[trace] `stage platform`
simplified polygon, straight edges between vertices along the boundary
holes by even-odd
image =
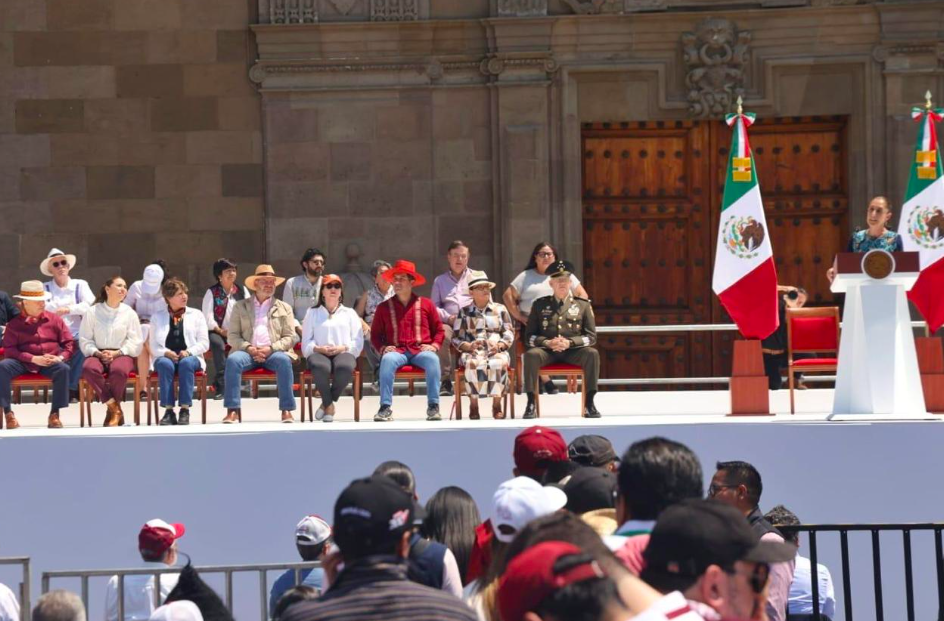
[[[186,523],[187,533],[179,545],[198,565],[294,561],[293,525],[305,514],[332,515],[334,499],[351,480],[368,474],[382,461],[394,459],[409,464],[415,471],[422,502],[443,486],[458,485],[474,496],[484,517],[488,516],[495,487],[513,474],[512,450],[515,434],[534,423],[557,427],[568,442],[584,433],[608,436],[620,454],[635,440],[658,435],[684,442],[700,456],[706,487],[717,461],[739,459],[753,462],[764,476],[763,509],[784,503],[808,523],[926,522],[944,520],[944,496],[940,492],[940,473],[944,471],[944,427],[940,417],[926,416],[911,421],[827,422],[833,391],[820,389],[797,392],[798,415],[790,415],[788,391],[771,392],[775,417],[727,417],[727,391],[651,392],[604,392],[597,396],[602,419],[588,420],[578,417],[579,395],[544,396],[541,420],[521,420],[525,399],[518,396],[516,420],[448,420],[453,397],[442,397],[443,422],[425,421],[425,396],[395,398],[393,423],[373,423],[378,397],[364,396],[360,423],[354,424],[351,397],[342,398],[335,423],[280,424],[276,398],[244,399],[244,424],[222,425],[223,402],[208,401],[208,425],[199,425],[199,408],[194,409],[192,426],[100,428],[105,409],[94,404],[95,428],[78,428],[78,405],[64,411],[64,430],[46,430],[47,405],[25,405],[15,408],[23,429],[0,431],[0,469],[4,501],[0,517],[0,554],[32,556],[36,592],[42,570],[137,566],[136,535],[144,521],[156,517]],[[915,558],[919,619],[935,615],[933,545],[916,541]],[[901,603],[901,541],[883,541],[887,583],[885,601]],[[870,554],[865,547],[853,557],[857,608],[870,603]],[[255,587],[249,582],[237,600],[237,618],[256,618]],[[820,558],[839,572],[838,538],[820,541]],[[91,618],[100,618],[104,581],[93,582]],[[63,582],[52,587],[77,589],[79,584]],[[0,582],[12,580],[0,571]]]

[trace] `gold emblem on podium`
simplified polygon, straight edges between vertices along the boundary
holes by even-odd
[[[893,256],[888,251],[876,249],[866,253],[862,260],[862,271],[871,278],[877,280],[881,280],[891,275],[895,270],[895,261]]]

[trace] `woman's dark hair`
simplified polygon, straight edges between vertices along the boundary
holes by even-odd
[[[233,261],[226,258],[221,258],[213,263],[213,274],[217,281],[219,281],[222,273],[228,269],[237,269],[237,264]]]
[[[167,596],[165,603],[184,600],[192,601],[199,609],[205,621],[233,621],[233,617],[217,593],[208,585],[202,579],[189,562],[180,573],[176,586]]]
[[[306,585],[299,585],[288,589],[284,592],[276,603],[270,614],[273,621],[280,619],[291,606],[300,602],[314,600],[321,596],[319,591],[313,587]]]
[[[189,289],[185,283],[176,277],[166,279],[162,286],[162,294],[165,300],[173,297],[180,292],[189,293]]]
[[[321,286],[319,293],[319,302],[318,302],[320,306],[324,306],[324,300],[325,286]],[[343,305],[344,297],[344,292],[343,281],[342,286],[340,292],[339,305]]]
[[[416,487],[414,474],[409,466],[398,461],[392,460],[381,463],[372,474],[389,477],[400,487],[410,495],[414,495]]]
[[[555,261],[559,258],[559,253],[555,246],[553,246],[550,242],[542,241],[535,246],[529,258],[529,262],[524,270],[536,269],[537,265],[536,260],[536,256],[541,249],[545,247],[550,248],[553,253]]]
[[[306,270],[305,264],[316,256],[320,256],[323,258],[325,257],[324,253],[318,249],[314,248],[308,248],[304,252],[300,262],[301,267]]]
[[[543,619],[552,618],[573,621],[595,621],[604,617],[607,609],[613,602],[622,602],[615,581],[607,577],[599,577],[577,582],[556,590],[543,600],[534,612]],[[561,574],[588,561],[588,556],[583,554],[575,554],[562,557],[556,561],[553,568],[556,575]]]
[[[114,275],[107,280],[106,280],[100,289],[98,297],[96,303],[107,303],[107,293],[106,289],[111,286],[116,280],[120,279],[124,280],[122,276],[118,275]]]
[[[422,527],[423,536],[443,544],[452,551],[456,559],[460,574],[464,583],[468,566],[476,540],[476,527],[482,522],[476,503],[469,493],[459,487],[449,486],[439,490],[430,498],[425,507],[426,513]]]

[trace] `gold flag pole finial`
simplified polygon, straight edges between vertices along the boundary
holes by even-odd
[[[743,101],[742,96],[739,95],[737,101],[737,114],[739,115],[743,114]],[[930,91],[928,94],[930,95]]]
[[[925,96],[926,102],[925,106],[927,110],[931,110],[932,106],[932,94],[930,90],[927,90]]]

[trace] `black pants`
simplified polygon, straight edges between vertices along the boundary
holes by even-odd
[[[225,363],[226,353],[226,342],[221,335],[215,332],[209,332],[209,338],[210,348],[213,360],[214,370],[211,384],[221,392],[224,384]]]
[[[337,401],[346,387],[351,383],[356,365],[356,359],[351,353],[343,353],[330,357],[316,352],[307,358],[308,366],[312,374],[313,380],[321,396],[323,409]]]
[[[51,412],[57,412],[68,407],[69,403],[69,382],[70,368],[68,362],[60,362],[47,367],[40,367],[38,372],[42,375],[51,379],[53,383],[53,392],[51,408]],[[18,360],[12,359],[5,359],[0,362],[0,408],[5,413],[11,411],[11,389],[12,380],[18,376],[29,373],[27,366]]]
[[[534,347],[527,350],[524,355],[525,391],[530,394],[537,391],[540,367],[556,362],[577,365],[583,368],[585,375],[586,389],[591,392],[596,392],[599,375],[600,360],[598,351],[592,347],[571,348],[558,353],[550,350],[538,347]]]
[[[770,390],[780,390],[783,386],[783,382],[781,370],[787,367],[788,359],[786,352],[778,354],[772,354],[764,353],[763,357],[765,372],[766,377],[767,375]],[[793,356],[795,360],[812,357],[814,354],[801,353],[797,353]],[[801,373],[794,372],[795,381],[799,381]]]

